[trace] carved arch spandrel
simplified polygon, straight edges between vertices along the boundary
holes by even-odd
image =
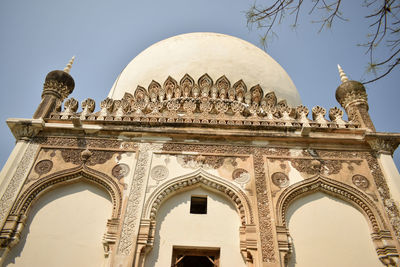
[[[82,165],[78,167],[54,173],[35,182],[20,194],[11,211],[12,214],[26,214],[34,201],[43,194],[59,186],[72,183],[78,182],[82,180],[92,183],[99,186],[104,189],[109,193],[113,203],[113,207],[112,218],[118,218],[121,212],[122,193],[121,186],[113,179],[107,175]]]
[[[292,185],[285,189],[279,197],[277,204],[277,217],[279,225],[286,226],[286,212],[289,205],[297,199],[307,194],[311,194],[319,191],[344,200],[349,203],[363,213],[363,214],[368,220],[368,224],[373,232],[377,232],[382,229],[386,229],[386,224],[383,220],[376,206],[369,197],[362,192],[348,185],[319,175],[313,178],[302,181]]]
[[[380,212],[373,201],[365,194],[355,188],[341,182],[318,175],[314,177],[294,184],[285,189],[279,197],[276,205],[277,221],[277,229],[278,239],[281,239],[281,245],[279,249],[281,253],[281,258],[286,262],[290,256],[291,250],[291,245],[290,236],[286,221],[286,213],[290,204],[303,196],[318,192],[322,192],[345,201],[360,211],[365,217],[370,228],[372,240],[376,249],[378,255],[381,261],[387,266],[397,266],[396,260],[399,256],[395,243]]]
[[[254,219],[253,212],[250,205],[250,201],[246,195],[238,188],[234,185],[222,179],[207,172],[202,169],[199,169],[192,173],[182,176],[176,178],[161,186],[152,193],[146,202],[143,217],[146,219],[154,220],[159,208],[164,201],[172,195],[194,187],[201,186],[227,196],[232,200],[240,216],[242,225],[254,223]]]

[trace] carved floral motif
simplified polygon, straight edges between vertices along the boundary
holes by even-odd
[[[43,160],[41,161],[40,161],[36,164],[34,169],[37,174],[42,175],[47,173],[50,172],[53,166],[53,162],[50,160]]]
[[[168,169],[164,166],[162,165],[158,165],[153,167],[150,173],[152,178],[153,179],[158,182],[163,180],[167,178],[169,173]]]
[[[129,174],[130,169],[128,165],[123,163],[122,163],[115,165],[112,170],[112,174],[115,178],[120,179],[124,178],[125,177]]]
[[[128,201],[125,215],[122,227],[121,236],[118,247],[118,253],[127,256],[131,253],[132,247],[135,241],[134,237],[134,233],[138,223],[138,214],[139,204],[142,197],[143,192],[143,185],[146,173],[148,172],[150,155],[150,151],[157,150],[161,147],[158,145],[152,145],[143,143],[145,144],[139,144],[139,154],[130,191],[128,197]]]
[[[116,151],[110,151],[92,150],[90,155],[85,162],[85,164],[89,166],[93,166],[97,164],[102,164],[106,162],[112,158],[114,154],[119,153],[121,152]],[[66,162],[70,162],[76,165],[79,165],[83,163],[82,152],[84,150],[76,149],[71,149],[63,148],[65,149],[60,149],[62,158]]]
[[[296,109],[288,106],[285,100],[278,102],[274,92],[268,92],[265,96],[260,85],[255,85],[248,90],[245,84],[241,79],[232,85],[226,75],[218,78],[215,84],[209,75],[205,74],[200,77],[196,85],[191,75],[185,74],[178,84],[174,78],[168,77],[162,87],[157,81],[152,81],[146,90],[143,86],[138,86],[133,95],[127,93],[120,101],[107,98],[100,103],[100,111],[93,113],[94,102],[86,100],[82,105],[83,110],[80,116],[81,120],[122,121],[129,121],[137,123],[162,123],[183,123],[229,125],[280,126],[301,128],[302,127],[309,127],[311,121],[313,127],[350,128],[358,128],[359,124],[344,122],[342,118],[343,111],[336,108],[330,110],[331,122],[325,119],[326,110],[318,106],[313,108],[313,122],[307,118],[308,112],[302,105]],[[50,115],[51,118],[71,119],[75,117],[77,102],[71,98],[65,104],[66,110],[62,112],[55,112]]]
[[[357,186],[359,188],[363,190],[366,190],[369,186],[369,182],[367,178],[365,176],[361,175],[354,175],[352,178],[352,180],[353,184]]]
[[[232,179],[236,182],[243,186],[249,182],[251,178],[251,177],[248,171],[242,168],[238,168],[234,170],[232,174]]]
[[[276,172],[271,175],[272,182],[277,186],[281,188],[287,187],[289,184],[289,179],[287,175],[281,172]]]

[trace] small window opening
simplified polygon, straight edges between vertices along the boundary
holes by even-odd
[[[191,200],[190,211],[191,214],[207,214],[207,196],[191,196]]]

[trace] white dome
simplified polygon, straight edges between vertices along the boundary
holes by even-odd
[[[163,40],[151,46],[142,52],[131,61],[121,73],[113,85],[108,97],[115,99],[121,99],[126,91],[133,94],[138,85],[147,88],[153,79],[162,85],[169,75],[178,81],[187,73],[196,81],[206,72],[214,81],[224,75],[228,78],[232,85],[241,79],[246,84],[248,89],[258,84],[262,87],[264,94],[274,90],[278,100],[286,99],[289,106],[296,106],[302,104],[298,91],[290,78],[283,68],[271,57],[259,48],[241,39],[223,34],[211,33],[190,33],[176,36]]]

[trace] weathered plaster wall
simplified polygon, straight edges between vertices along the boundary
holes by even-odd
[[[345,202],[322,193],[314,193],[314,194],[303,197],[291,204],[288,210],[287,217],[289,230],[293,240],[294,246],[294,250],[289,266],[304,267],[322,266],[329,267],[370,267],[374,266],[379,267],[383,266],[378,257],[373,245],[368,225],[366,220],[360,212]]]
[[[154,247],[147,257],[145,266],[150,267],[157,267],[170,266],[173,246],[216,247],[220,248],[220,258],[221,266],[233,266],[237,267],[246,266],[240,253],[239,244],[239,232],[240,220],[234,206],[228,199],[213,192],[201,188],[197,188],[192,190],[181,193],[172,197],[162,204],[156,218],[157,224]],[[208,209],[207,214],[190,214],[190,199],[191,195],[208,195]]]
[[[66,266],[87,267],[91,266],[96,267],[103,266],[105,261],[102,243],[102,238],[106,228],[106,223],[111,214],[112,208],[111,200],[107,192],[93,185],[81,182],[75,184],[63,186],[45,194],[34,204],[30,213],[20,241],[16,246],[12,248],[5,261],[4,266],[57,266],[61,267]]]

